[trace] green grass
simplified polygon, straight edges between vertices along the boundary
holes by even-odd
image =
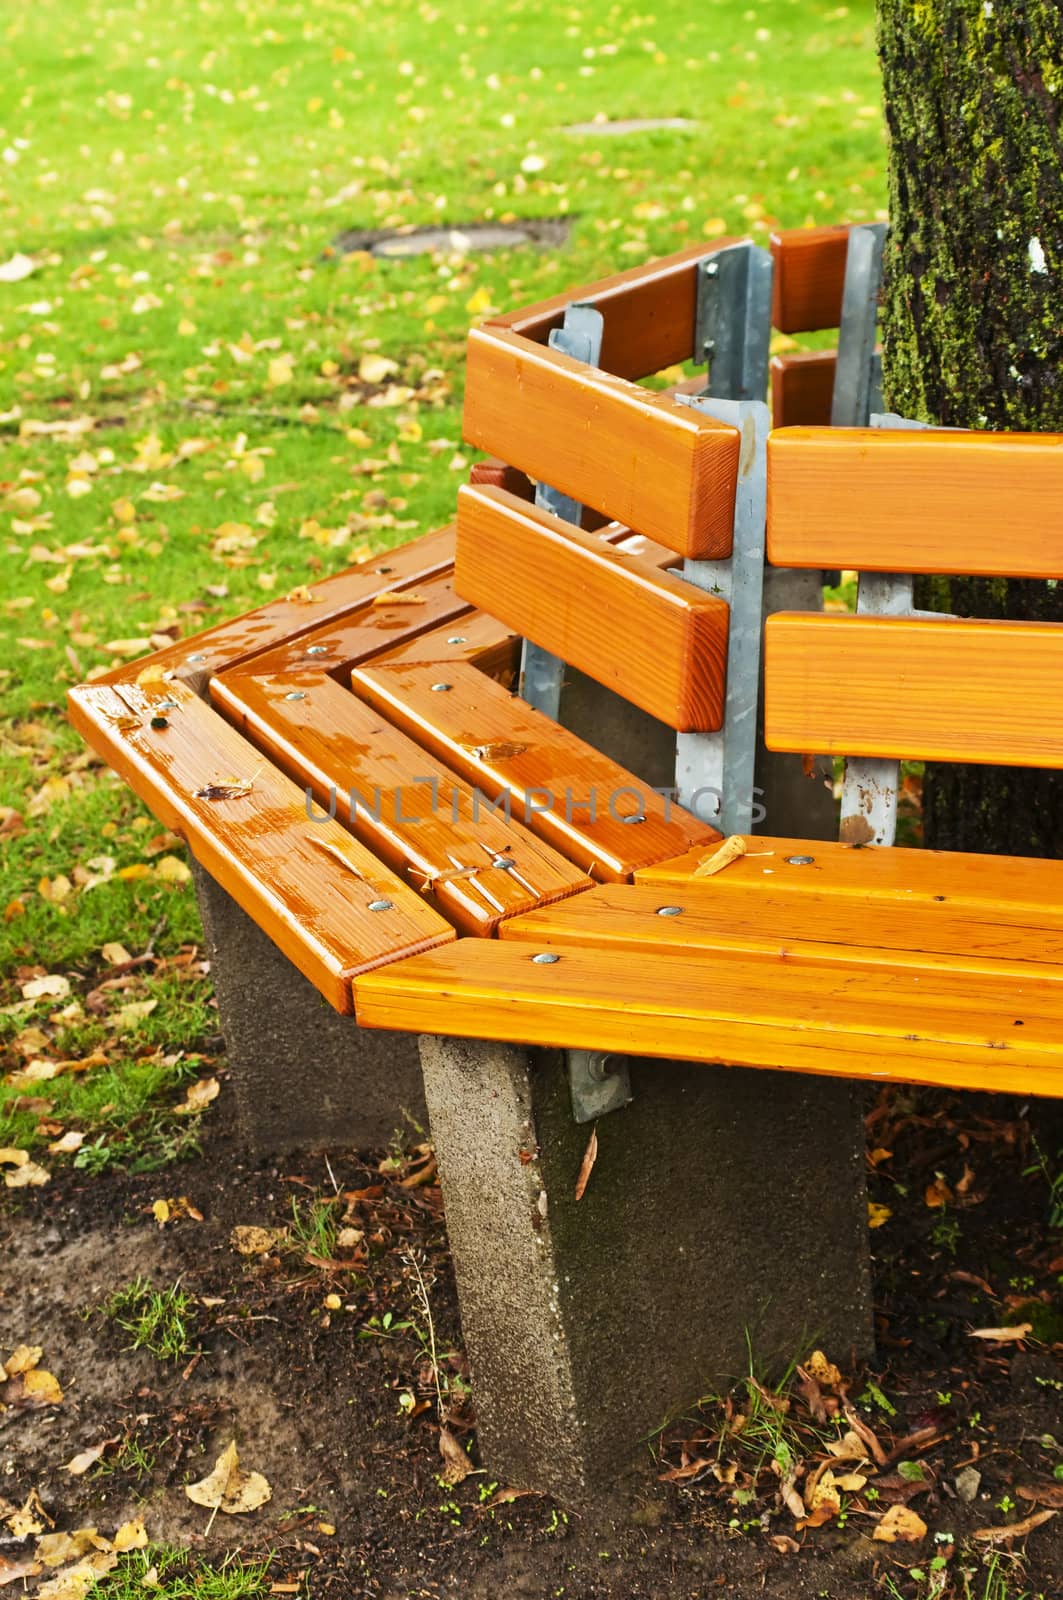
[[[512,307],[722,232],[882,216],[886,185],[870,0],[774,0],[588,8],[508,0],[482,16],[451,0],[368,7],[351,0],[182,0],[152,8],[119,0],[40,0],[5,17],[8,68],[0,92],[0,211],[6,248],[33,257],[34,275],[0,287],[0,687],[7,721],[0,737],[0,830],[8,806],[26,821],[0,845],[0,1008],[19,1002],[19,967],[67,974],[77,1000],[97,981],[104,942],[170,955],[200,935],[190,886],[155,877],[157,828],[123,787],[90,762],[61,714],[65,687],[176,632],[186,634],[447,520],[473,454],[459,442],[463,344],[468,327],[488,306]],[[163,984],[153,1014],[110,1047],[106,1093],[64,1079],[46,1087],[51,1110],[1,1110],[9,1142],[42,1145],[47,1117],[112,1147],[118,1077],[141,1108],[172,1098],[180,1078],[142,1065],[157,1044],[171,1057],[204,1035],[203,993]],[[380,261],[330,250],[341,229],[562,213],[574,220],[565,249]],[[694,129],[619,137],[572,138],[563,125],[597,116],[688,116]],[[397,363],[390,405],[358,379],[359,362],[373,352]],[[1,1020],[6,1043],[32,1022],[53,1037],[66,1025],[57,1005]]]
[[[116,1568],[98,1581],[93,1593],[103,1600],[142,1600],[149,1594],[157,1600],[248,1600],[270,1593],[269,1559],[247,1560],[238,1553],[230,1554],[217,1566],[170,1546],[150,1545],[143,1549],[122,1555]],[[150,1575],[148,1588],[143,1581]]]
[[[103,1315],[131,1336],[129,1350],[145,1349],[159,1361],[178,1361],[191,1352],[196,1312],[193,1299],[178,1283],[157,1291],[148,1280],[138,1276],[134,1281],[113,1293],[100,1309]]]

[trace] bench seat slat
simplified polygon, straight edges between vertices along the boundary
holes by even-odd
[[[508,684],[516,677],[520,662],[520,636],[499,620],[480,610],[473,610],[414,636],[372,658],[375,664],[395,665],[409,663],[470,664],[478,673]]]
[[[274,648],[218,675],[220,679],[248,674],[274,675],[291,670],[315,670],[344,678],[353,665],[397,647],[439,627],[455,623],[470,614],[471,606],[455,594],[452,570],[448,569],[422,582],[398,585],[382,591],[377,600],[354,607],[310,632],[283,641]],[[394,603],[387,603],[384,597],[395,591]]]
[[[838,568],[906,573],[1049,578],[1063,577],[1063,434],[1019,434],[897,429],[786,428],[773,432],[768,441],[768,557],[777,567]]]
[[[215,682],[215,694],[223,687],[223,708],[249,740],[299,783],[310,786],[320,806],[350,825],[358,838],[405,879],[431,895],[431,902],[465,933],[490,936],[504,918],[590,887],[590,878],[515,821],[509,822],[475,798],[469,786],[331,677],[291,673],[275,677],[243,675]],[[512,869],[491,865],[496,858],[511,861]],[[360,799],[351,816],[351,789]]]
[[[999,923],[1004,939],[1009,928],[1021,930],[1036,926],[1055,937],[1063,934],[1063,861],[893,847],[856,847],[838,842],[755,835],[745,839],[748,852],[707,881],[724,901],[755,906],[764,892],[789,901],[796,926],[804,905],[835,900],[856,927],[867,906],[895,908],[899,912],[925,909]],[[635,881],[683,891],[696,869],[714,852],[696,848],[679,857],[638,870]]]
[[[668,806],[650,786],[471,667],[447,663],[448,692],[434,691],[432,685],[440,681],[439,666],[421,664],[393,665],[377,661],[353,672],[355,692],[465,779],[492,797],[509,794],[513,815],[597,880],[625,881],[636,868],[671,855],[697,842],[705,846],[719,837],[715,829],[674,805]],[[642,823],[624,822],[623,816],[643,815]]]
[[[497,328],[482,327],[469,334],[463,430],[466,439],[587,505],[686,556],[717,560],[730,554],[740,444],[738,431],[665,395],[642,388]]]
[[[840,323],[850,225],[832,225],[823,227],[782,230],[771,234],[770,246],[774,261],[773,302],[772,323],[781,332],[793,333],[834,328]]]
[[[838,896],[795,895],[773,892],[768,878],[744,895],[718,893],[714,879],[690,880],[675,895],[652,883],[608,884],[559,906],[531,912],[506,923],[502,936],[539,946],[593,945],[660,953],[731,950],[796,964],[914,967],[919,970],[964,971],[974,982],[979,972],[1009,973],[1018,978],[1034,976],[1063,984],[1063,927],[1045,929],[1031,908],[1027,923],[1002,926],[991,903],[959,911],[948,905],[907,905],[868,894],[856,906]]]
[[[351,980],[354,974],[391,959],[454,940],[453,928],[336,822],[317,829],[308,824],[302,790],[275,769],[186,685],[158,682],[147,687],[84,685],[70,692],[69,711],[72,724],[167,826],[184,837],[197,859],[339,1012],[352,1012]],[[209,799],[197,793],[210,786],[251,784],[247,793]],[[154,729],[149,724],[160,701],[175,701],[164,728]],[[392,903],[386,912],[369,912],[369,902],[385,899]]]
[[[460,491],[455,585],[462,597],[502,618],[519,632],[667,724],[682,731],[708,731],[721,726],[729,612],[725,603],[636,555],[620,550],[496,489],[468,487]]]
[[[300,586],[254,610],[179,641],[152,655],[151,662],[193,688],[204,695],[211,675],[278,646],[286,646],[390,589],[413,588],[453,568],[455,529],[452,524],[396,549],[374,555],[363,562],[310,585]],[[126,663],[93,681],[99,684],[124,683],[135,677],[145,663]]]
[[[767,621],[765,636],[765,740],[769,749],[828,754],[1026,765],[1051,768],[1063,765],[1063,626],[1030,622],[943,620],[779,613]]]
[[[906,968],[796,967],[725,952],[714,956],[664,955],[587,946],[557,951],[554,964],[537,964],[530,946],[514,942],[459,940],[456,944],[385,967],[355,981],[356,1015],[363,1025],[484,1039],[850,1076],[1032,1094],[1063,1094],[1063,986],[1041,980],[979,975],[976,980],[937,971],[922,973]]]

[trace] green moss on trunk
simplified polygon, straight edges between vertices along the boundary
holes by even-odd
[[[887,247],[883,318],[884,387],[889,406],[904,415],[945,425],[1063,432],[1063,149],[1058,118],[1063,79],[1063,11],[1058,0],[878,0],[878,34],[890,144],[891,233]],[[1063,779],[1054,774],[968,767],[929,768],[924,797],[928,843],[941,847],[1063,855]],[[949,584],[947,601],[938,582],[920,601],[970,615],[1063,619],[1063,588],[1028,582],[986,584],[964,579]]]

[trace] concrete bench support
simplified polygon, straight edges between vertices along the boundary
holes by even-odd
[[[747,1335],[759,1370],[777,1371],[818,1344],[843,1361],[870,1354],[872,1338],[860,1092],[842,1081],[659,1061],[632,1064],[633,1103],[598,1122],[598,1157],[581,1202],[573,1194],[591,1128],[573,1124],[562,1053],[425,1036],[421,1056],[472,1373],[482,1452],[488,1471],[505,1483],[543,1490],[572,1505],[586,1504],[645,1455],[647,1438],[695,1399],[748,1373]]]
[[[351,1017],[337,1013],[225,891],[195,864],[195,886],[211,959],[221,1029],[227,1043],[240,1142],[252,1156],[260,1158],[298,1149],[343,1148],[362,1150],[385,1145],[410,1118],[424,1128],[428,1125],[415,1036],[362,1030]]]

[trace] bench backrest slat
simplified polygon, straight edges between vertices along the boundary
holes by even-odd
[[[872,429],[786,428],[774,432],[769,442],[768,559],[779,567],[839,567],[863,571],[1047,578],[1063,577],[1063,435]]]
[[[499,490],[469,486],[459,492],[455,587],[466,600],[491,612],[531,640],[679,731],[712,731],[722,723],[729,608],[724,603],[636,555],[629,554]]]
[[[789,334],[833,328],[840,324],[850,225],[839,225],[805,229],[794,229],[773,233],[770,245],[775,265],[772,321],[777,330]]]

